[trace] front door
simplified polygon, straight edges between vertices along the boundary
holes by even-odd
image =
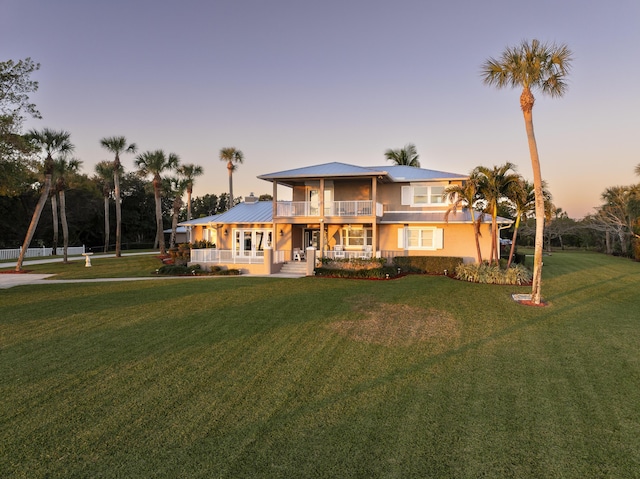
[[[320,246],[320,229],[304,229],[304,237],[303,248],[305,249],[311,246],[318,250],[319,250]]]

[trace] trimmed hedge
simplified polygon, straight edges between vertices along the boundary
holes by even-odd
[[[364,269],[342,269],[321,267],[315,269],[315,275],[322,277],[342,278],[363,279],[382,279],[393,278],[397,276],[397,269],[392,267],[387,267]]]
[[[218,266],[213,266],[210,271],[203,270],[199,264],[195,264],[190,266],[175,264],[167,264],[169,265],[164,265],[157,270],[157,274],[162,275],[171,275],[175,276],[190,275],[209,275],[213,276],[218,275],[239,275],[242,273],[237,269],[223,269]]]
[[[393,258],[393,263],[396,269],[399,268],[404,272],[427,274],[437,274],[441,275],[444,271],[453,272],[459,265],[463,264],[463,259],[458,257],[421,256],[397,256]]]

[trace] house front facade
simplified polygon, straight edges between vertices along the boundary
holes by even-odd
[[[364,167],[342,163],[328,163],[261,175],[257,178],[272,182],[273,202],[259,202],[253,196],[223,214],[180,224],[192,228],[192,240],[216,237],[216,249],[229,252],[230,256],[239,260],[264,257],[265,247],[270,251],[271,263],[266,269],[270,272],[278,271],[278,265],[290,261],[303,260],[308,248],[314,248],[316,257],[341,258],[364,258],[421,255],[462,257],[466,263],[477,260],[471,213],[467,210],[445,215],[449,206],[444,191],[450,185],[462,185],[468,176],[407,166]],[[483,254],[488,256],[493,233],[499,236],[499,231],[491,231],[489,217],[481,225],[481,247]],[[288,192],[286,200],[277,196],[283,190]],[[512,221],[501,219],[500,225],[508,225]]]

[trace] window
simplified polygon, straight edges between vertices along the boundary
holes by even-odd
[[[271,241],[271,230],[234,229],[235,240],[234,249],[234,256],[264,256],[264,249]]]
[[[342,244],[346,247],[352,247],[361,248],[365,246],[372,246],[372,228],[352,228],[348,227],[342,229]]]
[[[400,249],[413,250],[432,250],[443,249],[443,228],[427,227],[406,227],[398,230],[398,246]]]
[[[401,205],[420,206],[424,206],[444,204],[446,200],[444,192],[445,192],[445,186],[441,185],[413,185],[409,186],[402,186],[401,197]]]

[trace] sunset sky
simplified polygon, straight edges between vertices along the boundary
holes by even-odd
[[[255,176],[312,164],[338,161],[364,166],[385,165],[384,150],[415,143],[424,168],[467,174],[477,165],[493,166],[513,161],[525,178],[533,179],[518,90],[499,90],[483,85],[479,73],[482,62],[526,38],[567,44],[575,54],[566,97],[552,100],[538,94],[533,116],[544,178],[548,183],[556,205],[578,219],[600,204],[600,194],[608,186],[638,183],[633,169],[640,161],[638,141],[640,101],[637,84],[640,77],[640,2],[636,0],[585,1],[581,0],[526,1],[334,0],[226,0],[169,2],[161,0],[0,0],[0,61],[30,57],[42,66],[34,76],[41,88],[32,97],[44,118],[27,122],[26,128],[47,127],[69,131],[85,173],[93,174],[95,163],[112,157],[98,145],[101,137],[123,135],[137,143],[141,151],[160,149],[180,155],[182,162],[202,165],[206,174],[198,179],[193,195],[220,194],[229,189],[225,166],[218,158],[220,148],[234,146],[244,152],[245,160],[234,176],[234,195],[271,193],[271,185]],[[125,169],[133,170],[133,156],[123,158]]]

